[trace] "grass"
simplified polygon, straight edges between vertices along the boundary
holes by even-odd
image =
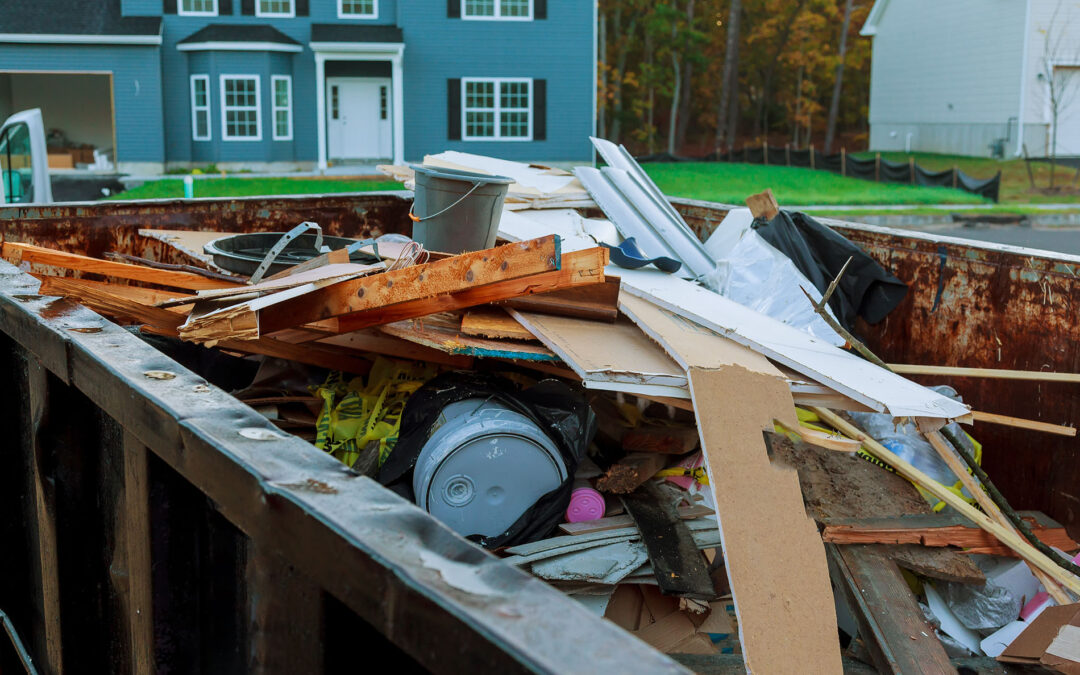
[[[229,177],[199,179],[194,182],[194,197],[234,197],[359,192],[403,189],[403,184],[378,177],[338,178],[240,178]],[[183,198],[183,180],[167,179],[148,182],[126,191],[115,194],[107,198],[111,200],[151,199]]]
[[[873,182],[810,169],[733,163],[691,163],[644,164],[646,171],[667,195],[733,204],[743,204],[747,196],[771,188],[780,205],[858,205],[903,204],[976,204],[987,203],[981,197],[959,190]]]
[[[807,211],[815,215],[840,218],[847,216],[891,216],[895,215],[912,216],[941,216],[946,220],[951,214],[970,215],[1053,215],[1070,214],[1080,212],[1080,203],[1076,208],[1046,209],[1025,205],[1013,205],[1005,204],[986,208],[972,209],[960,204],[954,207],[944,208],[920,207],[896,209],[861,209],[857,208],[840,210],[832,209],[827,207],[811,209]]]

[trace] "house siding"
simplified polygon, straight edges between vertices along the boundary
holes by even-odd
[[[873,150],[904,150],[910,132],[912,150],[970,155],[990,155],[990,146],[996,139],[1011,138],[1005,151],[1016,150],[1016,125],[1020,104],[1020,88],[1026,3],[1022,0],[891,0],[879,18],[873,42],[870,106],[870,145]]]
[[[160,16],[162,12],[162,0],[121,0],[121,14],[124,16]]]
[[[161,163],[165,161],[165,135],[161,125],[163,98],[159,48],[155,46],[0,44],[0,70],[7,72],[43,72],[78,71],[111,73],[113,81],[113,107],[115,118],[116,147],[115,156],[118,163]]]

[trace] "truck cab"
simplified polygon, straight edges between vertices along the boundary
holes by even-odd
[[[14,114],[8,118],[0,129],[0,204],[51,203],[53,199],[47,161],[47,149],[41,109],[31,109]]]

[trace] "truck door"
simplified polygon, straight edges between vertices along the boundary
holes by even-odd
[[[49,203],[53,201],[47,162],[47,150],[43,122],[40,109],[32,109],[17,113],[8,118],[0,129],[0,203]]]

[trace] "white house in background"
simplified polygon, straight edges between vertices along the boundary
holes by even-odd
[[[877,151],[917,151],[989,157],[996,149],[1007,157],[1021,155],[1025,144],[1030,157],[1050,155],[1054,137],[1052,91],[1059,101],[1056,140],[1057,156],[1080,156],[1080,0],[876,0],[860,34],[873,38],[870,104],[870,148]]]

